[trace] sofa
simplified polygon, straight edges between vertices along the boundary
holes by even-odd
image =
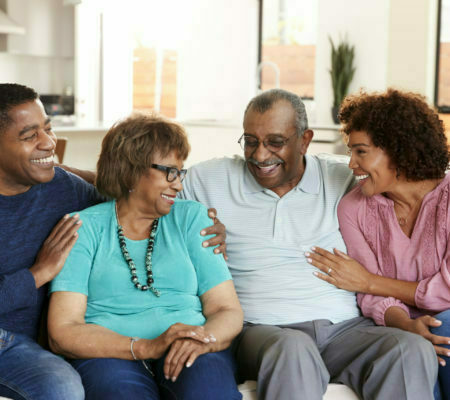
[[[323,398],[325,400],[358,400],[358,398],[354,392],[349,388],[347,386],[338,384],[330,383],[326,392]],[[240,385],[239,384],[239,389],[243,396],[243,400],[257,400],[256,389],[256,381],[247,381]],[[0,400],[10,400],[10,399],[0,396]]]
[[[324,400],[358,400],[357,396],[349,387],[340,384],[330,383],[328,386],[327,390],[323,397]],[[257,400],[256,387],[256,381],[247,381],[240,385],[239,384],[239,389],[243,396],[243,400]]]

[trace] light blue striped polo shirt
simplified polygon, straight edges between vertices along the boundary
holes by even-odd
[[[304,174],[298,185],[281,198],[272,191],[259,185],[248,170],[242,157],[213,159],[191,167],[183,184],[184,188],[181,197],[198,201],[209,207],[217,208],[220,220],[227,226],[227,248],[229,259],[228,263],[247,322],[280,325],[320,319],[327,319],[335,323],[360,315],[354,293],[341,290],[317,278],[312,274],[316,269],[305,260],[304,252],[315,245],[331,250],[335,247],[345,252],[345,245],[340,233],[336,211],[338,203],[352,183],[352,176],[346,157],[321,154],[317,156],[306,155],[306,166]]]

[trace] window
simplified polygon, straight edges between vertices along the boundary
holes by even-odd
[[[450,0],[440,0],[439,4],[438,23],[439,30],[438,33],[436,77],[435,102],[439,112],[450,113]]]
[[[103,120],[111,123],[135,110],[154,110],[183,121],[214,121],[227,124],[240,124],[246,103],[256,90],[257,28],[258,0],[128,0],[125,8],[121,2],[105,0],[84,1],[77,6],[76,18],[77,54],[75,58],[75,91],[77,95],[77,116],[84,122]]]
[[[317,0],[306,1],[290,0],[260,0],[260,62],[259,66],[260,76],[260,89],[264,90],[279,87],[293,92],[304,98],[314,98],[314,80],[317,16]]]
[[[142,44],[142,42],[137,42],[134,47],[133,52],[133,110],[138,111],[149,111],[156,110],[168,117],[176,117],[176,92],[177,62],[178,54],[177,50],[168,48],[160,48],[149,45]]]
[[[177,73],[178,49],[180,40],[179,38],[182,33],[182,18],[180,14],[173,13],[173,9],[179,3],[172,1],[161,2],[156,0],[135,3],[134,11],[130,13],[131,30],[133,37],[133,110],[144,111],[156,110],[166,116],[171,117],[176,117]]]

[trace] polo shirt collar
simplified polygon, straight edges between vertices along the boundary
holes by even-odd
[[[307,154],[305,156],[306,165],[305,170],[303,176],[301,180],[295,189],[301,190],[304,192],[312,194],[318,194],[320,190],[320,173],[319,169],[318,160],[314,157]]]
[[[260,185],[259,184],[255,179],[248,169],[247,163],[244,159],[243,161],[244,175],[244,192],[247,193],[254,193],[261,192],[266,189]]]
[[[320,174],[318,162],[315,158],[307,154],[305,156],[306,165],[305,170],[303,176],[301,180],[293,190],[301,190],[306,193],[317,194],[319,193],[320,185]],[[264,191],[267,188],[262,187],[256,180],[250,172],[247,166],[247,164],[244,159],[244,193],[255,193]]]

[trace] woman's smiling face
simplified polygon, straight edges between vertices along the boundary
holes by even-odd
[[[147,172],[141,176],[129,197],[136,199],[150,210],[155,218],[158,218],[169,213],[174,202],[177,194],[183,188],[179,176],[172,182],[167,182],[167,172],[152,168],[149,168]],[[184,161],[180,159],[174,150],[165,157],[156,154],[153,160],[155,164],[181,169]]]
[[[393,165],[390,159],[382,148],[374,146],[368,134],[364,131],[354,131],[349,134],[348,146],[351,153],[351,157],[349,165],[361,188],[362,193],[366,196],[371,196],[391,191],[399,182],[396,169]]]

